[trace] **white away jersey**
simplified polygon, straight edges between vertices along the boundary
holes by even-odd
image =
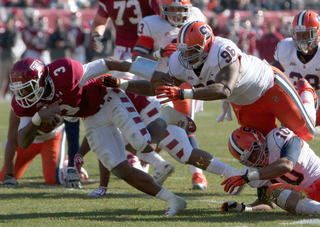
[[[290,38],[286,38],[278,43],[277,47],[274,54],[274,59],[280,63],[285,71],[284,70],[285,75],[289,78],[291,82],[295,85],[300,78],[304,78],[309,81],[309,82],[319,93],[320,87],[320,51],[318,50],[313,58],[309,62],[305,64],[300,61],[297,55],[297,51],[294,45],[294,41]]]
[[[320,175],[320,159],[309,146],[306,142],[302,140],[302,146],[300,154],[294,168],[291,172],[287,173],[282,176],[271,181],[273,183],[283,183],[292,184],[305,187],[309,187],[312,183],[319,179]],[[281,127],[282,128],[277,128],[268,133],[267,138],[267,145],[269,150],[268,161],[269,164],[274,162],[280,159],[280,153],[282,148],[292,137],[297,136],[287,128]],[[248,184],[253,187],[259,187],[270,184],[270,181],[252,181]],[[257,170],[257,169],[245,167],[250,170],[249,172]]]
[[[225,67],[231,64],[240,58],[241,65],[239,69],[239,79],[232,93],[227,100],[228,101],[240,105],[248,105],[253,103],[257,100],[274,84],[273,71],[268,63],[253,56],[247,55],[240,50],[231,40],[226,39],[216,36],[206,61],[205,62],[199,76],[196,75],[193,70],[189,70],[185,68],[180,64],[179,59],[180,51],[177,51],[170,56],[169,63],[169,73],[173,76],[180,80],[188,82],[195,87],[199,87],[209,85],[215,82],[216,75]]]
[[[153,48],[153,52],[165,47],[171,43],[177,43],[177,38],[180,28],[175,27],[170,24],[167,20],[162,19],[162,17],[157,15],[153,15],[145,17],[140,21],[138,26],[139,30],[138,35],[143,36],[151,37],[154,41]],[[205,21],[205,17],[199,9],[193,6],[190,11],[190,15],[187,22],[192,21]],[[168,56],[163,58],[159,59],[159,63],[156,69],[157,71],[168,72],[168,68],[167,64],[168,60]]]

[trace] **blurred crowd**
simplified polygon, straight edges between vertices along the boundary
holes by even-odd
[[[97,8],[98,1],[93,0],[0,0],[0,10],[0,101],[5,99],[10,101],[11,93],[8,87],[8,73],[15,62],[22,57],[32,57],[37,58],[47,64],[59,58],[68,57],[77,60],[83,64],[100,57],[112,56],[115,44],[114,39],[115,35],[112,23],[108,24],[105,34],[105,47],[103,53],[95,53],[91,47],[90,21],[84,20],[79,9],[93,9]],[[207,17],[208,23],[213,29],[214,35],[225,37],[236,43],[243,52],[265,59],[269,62],[273,62],[273,54],[276,44],[281,40],[290,36],[291,21],[287,16],[280,17],[277,25],[273,22],[264,20],[264,13],[268,10],[283,10],[302,9],[307,6],[310,9],[316,9],[320,8],[320,0],[224,0],[193,0],[192,4],[202,10]],[[41,16],[41,8],[58,9],[66,10],[69,19],[63,19],[58,16],[54,19],[54,26],[49,27],[49,18],[45,14]],[[244,17],[240,12],[245,10],[251,13]],[[219,18],[222,13],[226,19],[222,24]]]

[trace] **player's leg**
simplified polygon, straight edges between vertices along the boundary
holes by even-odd
[[[177,100],[172,102],[174,106],[175,110],[176,110],[188,116],[193,120],[194,120],[195,114],[196,104],[198,101],[190,99],[185,99],[183,100]],[[192,179],[193,189],[197,189],[204,190],[207,188],[208,183],[206,178],[201,169],[191,165],[189,165],[192,175]],[[199,148],[198,143],[196,139],[195,134],[190,132],[186,131],[190,143],[193,148]],[[183,84],[179,86],[180,88],[187,89],[191,89],[192,87],[188,82],[184,82]]]
[[[275,75],[274,86],[267,91],[263,97],[264,99],[268,99],[266,103],[271,109],[276,118],[281,122],[283,126],[287,127],[302,138],[303,140],[308,141],[314,138],[315,129],[313,123],[310,119],[308,115],[298,94],[293,86],[286,76],[280,71],[274,69]]]
[[[52,185],[55,184],[60,184],[60,185],[64,184],[63,171],[65,156],[65,150],[66,136],[64,132],[64,130],[62,130],[58,135],[51,139],[42,143],[41,150],[42,164],[42,168],[44,177],[46,184]]]
[[[85,133],[91,149],[98,157],[105,167],[115,175],[137,189],[143,192],[156,197],[168,203],[168,208],[165,214],[171,216],[176,214],[183,210],[186,206],[185,200],[180,197],[176,196],[164,188],[155,183],[150,175],[130,166],[126,158],[124,144],[122,136],[118,128],[113,125],[111,119],[105,116],[112,114],[113,106],[109,109],[107,104],[95,115],[87,118],[84,121]]]
[[[311,199],[316,193],[320,192],[311,187],[302,187],[279,183],[277,184],[271,185],[267,191],[267,195],[271,198],[275,199],[276,204],[280,207],[289,212],[297,214],[311,214],[320,215],[320,204],[318,201]]]

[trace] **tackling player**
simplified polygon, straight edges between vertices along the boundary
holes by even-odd
[[[26,122],[22,119],[20,125],[20,120],[11,109],[8,133],[8,139],[5,144],[5,162],[0,174],[0,181],[2,181],[4,187],[11,187],[18,186],[17,180],[19,180],[29,165],[36,155],[41,154],[43,174],[46,184],[64,184],[63,173],[63,166],[65,155],[65,143],[66,137],[64,131],[65,131],[62,117],[55,129],[46,134],[40,131],[37,134],[30,147],[23,149],[17,144],[18,128],[23,126]],[[16,104],[15,108],[21,109],[23,108]]]
[[[235,130],[229,138],[228,145],[230,153],[245,166],[244,170],[245,174],[228,178],[222,184],[226,192],[232,192],[234,187],[243,185],[247,183],[251,186],[258,188],[258,199],[252,204],[242,204],[230,201],[222,204],[221,211],[246,211],[271,210],[275,208],[275,204],[289,212],[297,214],[320,214],[320,159],[309,146],[306,142],[301,139],[287,128],[282,127],[274,129],[265,137],[259,132],[252,128],[242,127]]]
[[[313,109],[314,101],[315,97],[317,102],[317,97],[314,93],[313,88],[314,89],[319,98],[320,92],[320,69],[318,60],[320,56],[319,48],[320,36],[319,30],[320,28],[320,18],[318,14],[309,10],[304,10],[295,16],[292,23],[291,34],[292,38],[287,38],[279,42],[275,50],[273,66],[274,66],[281,70],[298,89],[304,87],[304,88],[301,92],[307,91],[305,93],[301,98],[304,103],[307,110],[314,123],[318,126],[320,125],[320,112],[315,113]],[[310,84],[304,82],[306,79]],[[300,80],[300,86],[297,85]],[[311,85],[313,89],[310,86]]]
[[[168,97],[167,101],[171,101],[180,99],[213,100],[219,100],[223,99],[224,103],[223,116],[228,116],[227,114],[231,104],[240,125],[250,127],[254,127],[265,135],[269,133],[272,129],[277,128],[277,119],[286,127],[293,131],[299,136],[306,141],[314,139],[314,126],[307,113],[294,87],[284,74],[279,70],[271,66],[266,62],[254,57],[241,52],[237,46],[229,40],[219,37],[214,36],[210,27],[205,22],[194,21],[186,24],[181,28],[178,37],[177,51],[172,54],[169,60],[169,75],[157,71],[155,72],[150,70],[144,75],[151,83],[147,81],[129,81],[118,80],[118,83],[113,83],[113,86],[117,86],[130,92],[145,95],[153,95],[157,93],[159,98]],[[195,87],[192,89],[182,89],[177,86],[186,81]],[[134,68],[137,63],[133,63],[130,71],[141,72],[146,72],[145,67]],[[170,83],[176,86],[161,85],[164,83]],[[142,58],[140,62],[146,61]]]
[[[145,17],[138,24],[138,33],[139,38],[134,47],[132,57],[133,61],[139,56],[158,61],[159,63],[155,70],[167,73],[168,69],[167,65],[169,57],[172,53],[176,51],[177,37],[181,26],[187,22],[196,20],[205,21],[205,17],[199,9],[191,5],[189,0],[180,0],[176,1],[170,0],[161,0],[159,5],[160,9],[160,15],[153,15]],[[187,99],[183,100],[179,100],[173,101],[174,108],[184,114],[190,116],[194,119],[195,109],[202,109],[203,105],[203,101],[198,101]],[[190,164],[190,168],[192,172],[192,177],[193,189],[206,189],[208,183],[201,169],[195,167]],[[190,142],[194,148],[198,148],[198,144],[196,139],[194,133],[189,133],[187,132]],[[190,89],[191,85],[186,82],[181,85],[180,88]]]

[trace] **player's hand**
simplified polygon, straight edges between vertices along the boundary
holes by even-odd
[[[245,206],[242,202],[241,204],[236,202],[230,201],[226,202],[224,202],[221,207],[221,212],[242,212],[245,208]]]
[[[52,128],[55,128],[60,121],[60,117],[61,113],[59,105],[56,103],[42,107],[38,112],[39,116],[40,117],[42,122],[49,124]]]
[[[91,40],[91,45],[94,51],[99,52],[97,53],[101,53],[103,51],[104,45],[103,47],[103,43],[102,41],[104,37],[100,35],[100,34],[96,32],[96,33],[93,34]]]
[[[97,189],[96,189],[87,195],[87,196],[96,197],[102,196],[106,194],[107,188],[108,187],[101,186]]]
[[[248,175],[247,177],[248,172],[248,170],[245,174],[241,175],[239,175],[231,177],[228,178],[221,183],[221,185],[224,185],[225,183],[224,191],[227,192],[232,193],[235,188],[235,187],[244,185],[249,182]]]
[[[78,173],[77,175],[77,170],[73,167],[68,167],[67,170],[67,172],[65,176],[65,181],[64,186],[66,187],[79,189],[81,188],[81,184],[79,180]]]
[[[80,154],[76,154],[74,157],[74,166],[76,169],[78,176],[80,176],[81,172],[81,168],[84,163],[83,158],[84,157]]]
[[[184,98],[184,89],[180,89],[179,87],[173,86],[158,86],[155,93],[157,96],[157,98],[169,98],[165,100],[160,102],[160,104],[163,104],[167,102],[178,100],[183,100]]]
[[[18,182],[11,176],[7,175],[4,176],[3,187],[14,187],[19,186]]]
[[[103,85],[107,87],[119,87],[120,83],[120,80],[116,77],[109,74],[106,74],[96,80],[96,85],[99,86]]]
[[[161,49],[159,51],[155,51],[153,55],[156,60],[160,59],[161,58],[169,56],[175,52],[177,48],[177,46],[176,48],[177,43],[170,43],[170,44],[163,48],[159,48]]]

